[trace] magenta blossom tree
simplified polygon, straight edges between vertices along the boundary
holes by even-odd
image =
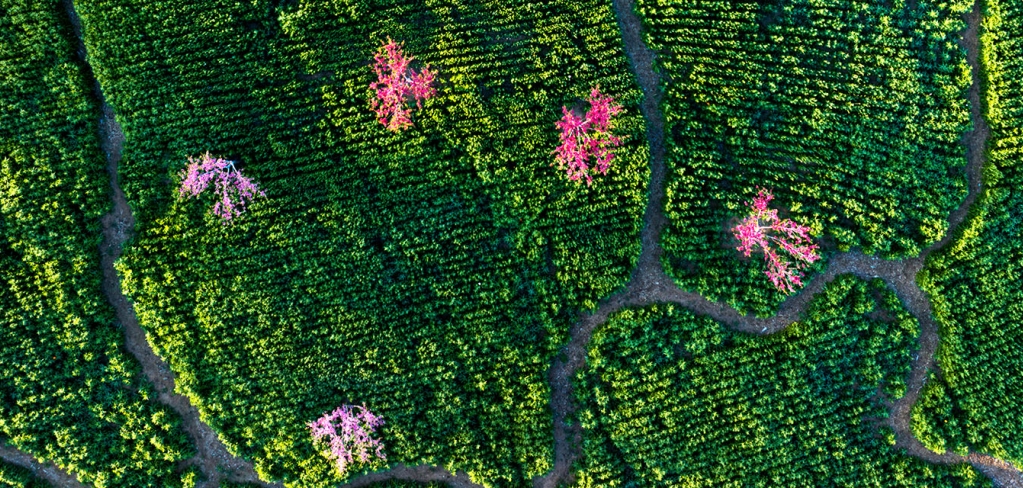
[[[435,74],[426,67],[417,72],[410,67],[410,63],[414,58],[403,54],[403,45],[396,43],[389,37],[387,43],[383,44],[375,55],[375,63],[373,68],[377,76],[377,81],[370,84],[375,96],[370,99],[371,107],[377,115],[379,122],[392,131],[398,131],[412,126],[411,115],[411,106],[413,102],[417,108],[422,108],[422,102],[437,94],[433,85]]]
[[[250,179],[244,176],[237,170],[233,161],[212,157],[208,152],[197,158],[189,157],[189,165],[179,174],[182,180],[178,195],[185,197],[197,197],[208,189],[212,187],[217,196],[217,200],[212,209],[213,214],[221,218],[224,223],[228,223],[243,212],[248,201],[252,200],[256,196],[265,196],[264,192],[259,189]]]
[[[383,419],[369,411],[365,406],[342,405],[333,411],[324,413],[318,420],[308,423],[314,444],[326,447],[324,454],[334,461],[342,477],[356,460],[362,463],[370,462],[373,457],[385,460],[384,447],[380,440],[373,437],[377,428],[384,424]]]
[[[756,248],[761,249],[768,267],[765,273],[776,288],[780,291],[790,293],[803,285],[801,270],[819,259],[818,246],[814,244],[809,236],[809,228],[788,219],[779,219],[777,210],[768,210],[768,204],[774,198],[770,191],[758,188],[758,196],[751,202],[746,202],[751,213],[732,230],[740,244],[737,249],[749,257]]]
[[[582,117],[574,111],[562,106],[563,118],[555,124],[560,133],[560,144],[554,152],[556,159],[555,164],[559,170],[565,170],[570,180],[581,181],[584,177],[588,185],[592,183],[592,178],[595,173],[606,174],[615,156],[614,149],[620,145],[621,138],[611,133],[611,122],[613,117],[622,112],[622,107],[616,103],[612,97],[600,93],[599,87],[594,87],[588,99],[589,108]]]

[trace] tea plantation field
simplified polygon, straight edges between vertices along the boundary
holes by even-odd
[[[253,461],[260,476],[295,486],[331,486],[341,479],[310,442],[307,423],[340,404],[364,404],[385,419],[387,462],[426,463],[467,472],[477,482],[521,485],[551,469],[553,460],[547,367],[577,313],[624,286],[639,252],[638,237],[648,175],[646,140],[636,103],[640,96],[624,55],[611,7],[603,1],[553,1],[511,5],[506,2],[300,2],[292,4],[182,1],[87,0],[77,2],[96,73],[125,130],[123,184],[138,221],[138,233],[122,263],[123,285],[155,347],[177,373],[177,383],[233,452]],[[551,165],[561,105],[575,105],[597,84],[626,107],[618,128],[626,138],[610,173],[591,186],[573,184]],[[407,132],[387,132],[368,109],[372,53],[389,37],[405,43],[405,51],[438,73],[437,96],[428,100]],[[179,200],[176,185],[187,156],[209,150],[233,160],[266,191],[242,217],[227,226],[208,214],[209,200]]]
[[[915,413],[914,424],[918,437],[934,450],[980,450],[1023,465],[1023,345],[1023,204],[1023,60],[1019,55],[1023,46],[1023,2],[1016,0],[997,0],[988,2],[982,39],[988,89],[986,100],[987,117],[992,130],[984,176],[984,191],[954,244],[928,262],[925,286],[930,292],[943,333],[938,356],[942,373],[924,394]]]
[[[614,316],[595,334],[589,351],[588,370],[578,375],[578,401],[584,406],[579,415],[584,429],[584,459],[577,474],[581,486],[813,486],[827,480],[828,486],[990,486],[990,482],[967,465],[933,467],[894,450],[894,432],[878,424],[887,415],[881,397],[902,397],[918,324],[900,305],[897,298],[878,281],[868,283],[844,274],[833,282],[809,306],[805,319],[768,338],[729,332],[712,320],[669,305],[623,310]]]
[[[922,343],[940,344],[911,420],[912,434],[935,453],[987,454],[1023,466],[1023,0],[982,0],[981,56],[983,113],[991,127],[982,192],[949,244],[920,261],[880,262],[907,276],[856,267],[856,276],[888,276],[889,283],[840,274],[768,335],[743,334],[707,315],[771,316],[785,297],[765,277],[761,254],[740,255],[735,227],[761,188],[773,194],[771,221],[809,235],[803,251],[823,254],[807,274],[821,273],[835,254],[852,250],[894,261],[917,256],[949,231],[949,215],[965,201],[970,74],[964,18],[975,4],[962,0],[874,2],[858,0],[0,0],[0,442],[93,487],[253,487],[328,488],[403,464],[408,468],[376,488],[440,488],[440,473],[488,487],[804,486],[993,487],[993,481],[959,457],[932,465],[888,427],[892,401],[918,391]],[[411,109],[411,127],[393,131],[379,120],[379,50],[391,39],[414,60],[393,83],[428,84],[394,97]],[[227,221],[215,214],[216,196],[187,188],[209,183],[185,167],[208,151],[210,163],[258,185],[243,212]],[[614,152],[608,173],[577,183],[558,167],[574,112],[599,132],[583,150]],[[369,417],[330,416],[344,405],[362,406],[385,421],[375,432],[384,447],[344,470],[326,441]],[[166,362],[185,407],[161,397],[125,344],[124,313],[135,313],[153,351]],[[103,108],[95,83],[124,133],[117,177],[135,226],[113,231],[99,220],[124,201],[112,187],[98,124]],[[0,486],[38,488],[47,484],[0,453]],[[100,284],[114,271],[131,306],[112,307]],[[126,235],[120,260],[101,263],[101,239]],[[927,293],[940,334],[920,311],[928,308],[917,286]],[[217,439],[190,440],[204,423]],[[586,102],[598,88],[612,105]]]
[[[944,234],[947,216],[966,196],[965,155],[959,140],[969,124],[965,90],[970,81],[964,53],[954,40],[965,25],[960,18],[973,2],[955,1],[882,3],[856,0],[836,2],[796,1],[774,2],[736,1],[673,2],[638,0],[650,45],[660,56],[659,63],[666,88],[663,104],[669,148],[665,215],[670,221],[662,237],[665,269],[681,287],[759,315],[771,315],[783,296],[763,280],[763,266],[759,259],[737,264],[729,228],[745,201],[752,200],[758,186],[774,190],[776,204],[822,237],[825,250],[860,248],[865,253],[893,257],[912,256]]]
[[[180,486],[175,464],[190,455],[192,450],[169,410],[155,402],[149,385],[140,378],[138,365],[122,349],[123,336],[100,289],[101,272],[99,265],[100,216],[110,208],[105,162],[96,132],[98,109],[91,96],[80,65],[76,64],[70,26],[58,2],[7,0],[0,2],[0,143],[0,441],[74,472],[83,482],[108,487]],[[4,465],[0,467],[0,480],[10,486],[35,486],[22,470]]]

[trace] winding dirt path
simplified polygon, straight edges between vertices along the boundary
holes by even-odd
[[[968,197],[949,217],[946,235],[913,258],[889,261],[855,252],[840,253],[832,257],[824,273],[816,276],[797,294],[783,302],[775,316],[763,319],[742,315],[726,304],[710,301],[698,294],[679,289],[660,266],[661,250],[658,239],[666,221],[662,211],[666,177],[664,120],[659,107],[661,99],[660,78],[654,67],[655,54],[642,40],[642,24],[635,11],[635,0],[613,0],[626,52],[645,96],[641,109],[646,120],[651,156],[651,178],[642,234],[642,249],[638,265],[625,290],[604,300],[593,313],[582,317],[570,330],[570,341],[563,351],[566,360],[556,358],[548,373],[552,394],[551,406],[555,444],[555,467],[551,472],[533,481],[536,488],[556,488],[559,484],[572,482],[571,466],[580,454],[582,433],[578,424],[568,425],[565,420],[575,413],[571,379],[577,370],[585,365],[587,350],[593,331],[607,320],[608,316],[624,307],[640,307],[658,303],[673,303],[714,319],[735,330],[761,335],[778,332],[799,319],[813,297],[838,275],[849,273],[861,278],[881,278],[893,289],[906,308],[920,323],[919,349],[912,363],[905,396],[889,404],[890,416],[887,423],[896,431],[896,446],[911,455],[932,463],[945,464],[969,462],[990,478],[1000,487],[1023,488],[1023,478],[1018,467],[984,454],[972,453],[965,457],[950,453],[938,454],[926,449],[912,433],[909,424],[911,408],[918,398],[928,372],[934,365],[934,356],[940,341],[929,298],[917,285],[916,278],[928,255],[949,243],[981,191],[981,172],[989,129],[981,114],[978,53],[981,13],[979,0],[966,18],[968,24],[960,42],[966,49],[973,80],[968,92],[973,129],[962,138],[967,154]]]
[[[31,471],[35,477],[40,479],[48,483],[53,486],[63,488],[86,488],[75,477],[51,463],[41,463],[30,455],[24,452],[12,447],[0,444],[0,458],[8,463],[25,468]]]
[[[155,354],[137,320],[133,306],[124,296],[114,264],[121,254],[123,245],[132,235],[135,223],[132,213],[118,180],[118,166],[125,137],[111,108],[106,102],[99,84],[91,70],[82,34],[82,25],[71,0],[63,0],[78,44],[78,54],[87,79],[93,85],[93,94],[101,104],[102,112],[99,127],[102,148],[106,156],[113,204],[113,209],[101,219],[103,236],[100,246],[103,292],[115,310],[117,319],[125,333],[125,348],[141,364],[143,373],[158,394],[157,401],[169,407],[181,417],[184,429],[197,450],[196,456],[183,463],[198,465],[205,479],[201,487],[218,487],[222,478],[266,487],[282,485],[262,482],[257,476],[251,463],[230,454],[211,428],[200,419],[199,413],[187,398],[174,392],[174,376],[166,362]]]
[[[892,403],[889,423],[896,432],[897,446],[928,462],[946,464],[968,461],[1002,487],[1023,488],[1023,478],[1017,468],[987,455],[973,453],[965,457],[949,453],[936,454],[923,447],[909,429],[909,413],[931,368],[939,341],[937,324],[933,320],[929,299],[914,281],[928,254],[948,244],[980,192],[980,172],[989,131],[980,114],[980,94],[977,53],[980,10],[975,5],[962,39],[974,77],[969,92],[974,129],[964,137],[968,160],[969,195],[960,207],[950,215],[947,235],[914,258],[897,261],[887,261],[855,252],[834,255],[824,273],[813,278],[802,291],[784,302],[775,316],[763,320],[738,314],[732,307],[677,288],[660,266],[659,236],[667,220],[662,213],[666,172],[664,119],[659,108],[661,93],[659,76],[654,69],[655,55],[642,40],[640,20],[634,11],[634,0],[613,0],[627,55],[645,95],[641,110],[646,120],[651,156],[651,178],[641,237],[642,251],[626,290],[603,301],[594,313],[582,317],[571,329],[564,357],[554,360],[548,375],[552,391],[551,405],[555,446],[555,467],[550,473],[534,480],[534,486],[553,488],[572,479],[571,464],[579,457],[582,433],[578,425],[568,425],[565,420],[575,412],[571,380],[577,370],[585,365],[587,350],[593,331],[618,309],[670,302],[711,317],[736,330],[757,334],[776,333],[797,320],[815,294],[839,274],[850,273],[863,278],[881,277],[894,290],[905,306],[920,321],[920,350],[912,364],[906,396]],[[231,455],[185,397],[174,393],[174,377],[167,364],[153,352],[130,304],[124,296],[113,265],[134,228],[133,216],[118,182],[117,171],[124,137],[98,85],[88,72],[103,108],[100,130],[108,162],[114,209],[102,219],[101,265],[104,273],[103,288],[125,331],[127,350],[137,358],[159,395],[157,399],[178,413],[199,454],[188,462],[198,464],[207,478],[205,486],[218,487],[222,469],[230,480],[265,486],[278,486],[259,481],[250,463]],[[361,487],[384,480],[440,481],[456,487],[476,487],[464,473],[453,474],[437,467],[398,465],[388,470],[361,476],[344,486]],[[22,452],[0,445],[0,458],[33,470],[38,476],[60,487],[81,487],[73,478],[51,466],[43,466]],[[79,55],[88,70],[80,23],[70,0],[64,0],[79,42]]]
[[[409,466],[398,464],[389,469],[360,476],[341,486],[347,488],[360,488],[369,486],[374,483],[392,480],[398,480],[422,482],[442,482],[453,488],[482,488],[482,486],[471,481],[466,473],[462,472],[455,474],[441,468],[425,465]]]

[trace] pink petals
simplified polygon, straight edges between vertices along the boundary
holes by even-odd
[[[614,98],[600,94],[599,87],[594,87],[588,99],[590,108],[582,118],[566,107],[562,108],[563,118],[555,124],[560,131],[560,144],[554,152],[558,169],[566,171],[570,180],[577,181],[585,178],[588,185],[592,183],[592,177],[594,173],[606,174],[615,156],[612,150],[621,144],[621,138],[610,134],[611,118],[622,111],[622,107],[614,103]]]
[[[213,214],[221,218],[226,225],[232,218],[239,216],[244,210],[246,203],[258,195],[265,197],[265,193],[258,188],[250,179],[242,175],[234,166],[234,162],[218,158],[213,158],[208,151],[199,158],[189,157],[189,165],[179,174],[182,179],[179,195],[183,197],[197,197],[212,185],[218,199],[212,209]]]
[[[414,58],[404,56],[401,45],[388,38],[388,42],[382,46],[374,56],[376,63],[373,68],[378,77],[377,81],[370,84],[370,88],[375,91],[375,98],[371,98],[371,107],[378,117],[379,122],[390,130],[395,132],[412,126],[410,102],[414,101],[417,108],[422,108],[422,101],[431,98],[436,92],[433,86],[435,74],[426,67],[417,73],[409,65]]]
[[[372,437],[378,427],[384,425],[384,420],[371,412],[364,406],[343,405],[333,411],[325,413],[318,420],[308,423],[314,443],[326,444],[327,448],[324,454],[333,459],[342,477],[356,460],[365,463],[370,462],[373,457],[386,460],[381,441]]]
[[[740,243],[737,249],[749,258],[756,247],[762,249],[768,268],[765,273],[778,290],[790,294],[803,285],[801,270],[819,259],[818,246],[814,244],[809,236],[809,228],[788,219],[779,220],[776,210],[768,210],[768,204],[774,198],[770,191],[759,189],[758,195],[753,202],[746,202],[752,213],[733,229],[733,233]],[[796,259],[790,261],[789,256]],[[779,249],[785,253],[779,253]]]

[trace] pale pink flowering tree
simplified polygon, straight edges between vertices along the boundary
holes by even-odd
[[[788,219],[778,219],[778,210],[771,210],[767,208],[773,196],[770,191],[758,188],[758,196],[751,202],[746,202],[751,212],[740,224],[733,228],[733,233],[740,243],[737,249],[749,257],[756,247],[763,251],[768,267],[765,273],[777,289],[786,293],[792,293],[796,288],[803,285],[800,270],[821,258],[817,252],[818,246],[814,244],[809,236],[809,228]]]
[[[256,196],[265,196],[264,192],[259,189],[250,179],[244,176],[237,170],[233,161],[212,157],[208,152],[197,158],[189,157],[189,164],[180,174],[182,181],[178,193],[183,197],[197,197],[212,186],[217,196],[217,200],[212,209],[213,214],[219,217],[226,223],[243,212],[247,202],[252,200]]]
[[[386,461],[386,456],[383,452],[384,447],[380,440],[373,437],[377,428],[384,424],[383,419],[369,411],[365,406],[342,405],[333,411],[324,413],[318,420],[308,423],[314,443],[326,447],[325,455],[334,461],[342,477],[356,460],[366,464],[373,456]]]
[[[378,117],[379,122],[392,131],[398,131],[412,126],[411,115],[411,105],[413,101],[417,108],[422,108],[422,102],[434,96],[436,91],[433,85],[435,74],[426,67],[417,72],[409,66],[414,57],[404,55],[401,44],[396,43],[388,37],[388,41],[375,54],[375,64],[373,68],[377,76],[377,81],[370,84],[370,88],[376,93],[371,99],[371,107]]]
[[[593,173],[606,174],[615,155],[613,150],[621,144],[621,138],[611,133],[611,118],[622,112],[622,107],[614,102],[612,97],[600,93],[599,87],[594,87],[587,101],[591,105],[583,117],[563,106],[563,118],[555,123],[560,132],[560,144],[554,152],[558,169],[566,171],[570,180],[579,181],[584,177],[588,185],[592,183]]]

